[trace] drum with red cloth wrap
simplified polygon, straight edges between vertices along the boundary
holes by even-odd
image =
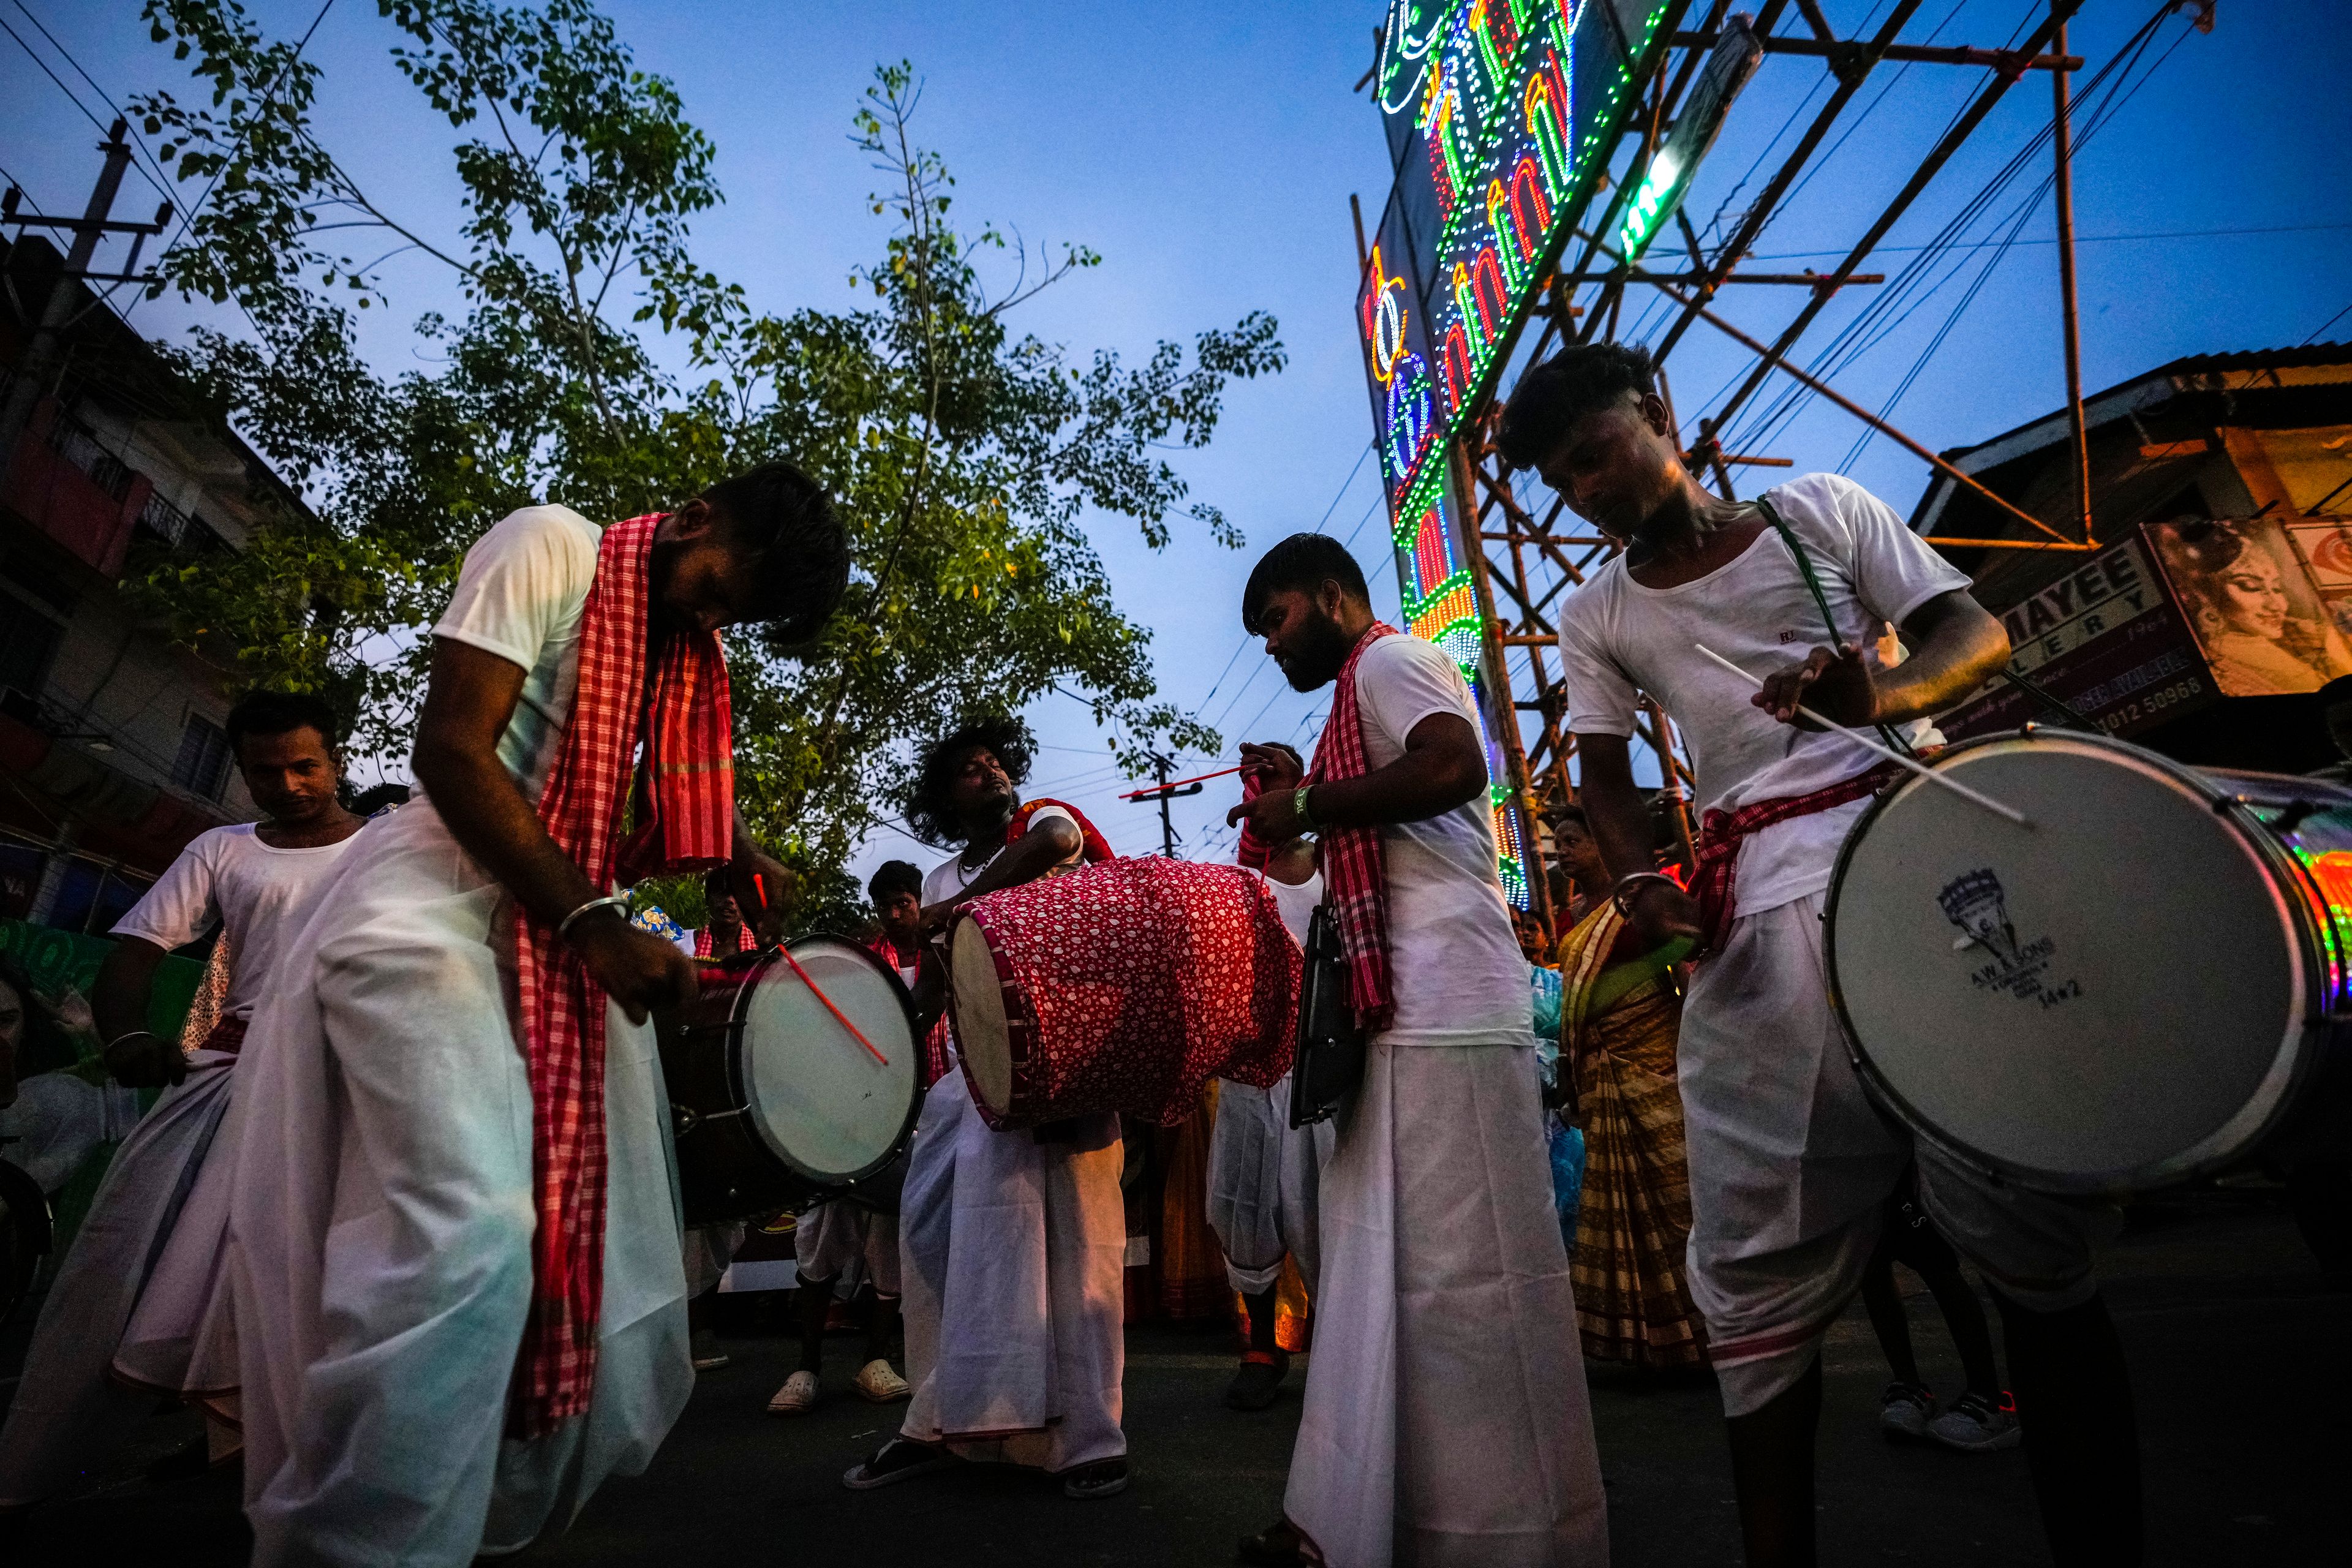
[[[986,896],[961,910],[950,932],[951,1016],[961,1064],[978,1110],[992,1128],[1020,1128],[1107,1110],[1171,1126],[1192,1114],[1209,1077],[1268,1088],[1289,1068],[1302,958],[1262,877],[1245,869],[1156,858],[1116,859]]]

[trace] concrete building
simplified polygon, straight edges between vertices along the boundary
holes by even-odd
[[[119,585],[167,563],[201,569],[207,557],[239,547],[270,508],[301,508],[301,500],[201,403],[193,387],[105,300],[63,273],[63,258],[41,237],[0,247],[0,377],[11,378],[53,288],[76,292],[64,348],[0,481],[0,917],[101,933],[197,832],[257,816],[230,760],[223,728],[234,671],[218,651],[179,648],[132,610]]]

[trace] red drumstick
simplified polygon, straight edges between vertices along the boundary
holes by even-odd
[[[1188,784],[1203,782],[1240,772],[1250,764],[1243,763],[1190,778],[1173,781],[1165,785],[1156,784],[1124,795],[1120,798],[1131,801],[1146,795],[1155,795]]]
[[[779,946],[777,951],[831,1015],[880,1063],[887,1067],[889,1061],[832,1001],[801,965],[786,947]]]

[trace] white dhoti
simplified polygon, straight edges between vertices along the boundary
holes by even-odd
[[[1319,1167],[1329,1155],[1337,1131],[1328,1121],[1294,1131],[1288,1124],[1291,1079],[1287,1075],[1266,1089],[1226,1080],[1221,1083],[1208,1159],[1205,1215],[1225,1255],[1228,1279],[1234,1290],[1248,1296],[1276,1288],[1286,1255],[1293,1258],[1311,1298],[1316,1289],[1318,1255],[1316,1215]]]
[[[1115,1117],[1087,1118],[1074,1142],[1040,1143],[1027,1131],[992,1131],[973,1108],[962,1073],[951,1072],[929,1090],[912,1145],[900,1215],[904,1319],[908,1377],[916,1389],[901,1430],[907,1438],[943,1444],[967,1458],[1017,1463],[1055,1472],[1126,1453],[1121,1419],[1126,1226],[1119,1181],[1123,1154]]]
[[[1946,1237],[2011,1300],[2037,1311],[2077,1306],[2094,1292],[2093,1249],[2120,1226],[2116,1205],[1993,1186],[1910,1136],[1874,1108],[1859,1082],[1828,994],[1822,949],[1822,893],[1735,919],[1718,952],[1698,967],[1685,1003],[1678,1051],[1694,1215],[1687,1253],[1692,1299],[1708,1323],[1709,1351],[1729,1416],[1748,1415],[1796,1383],[1812,1363],[1827,1328],[1854,1293],[1875,1245],[1880,1205],[1916,1155],[1922,1202]]]
[[[119,1147],[44,1304],[0,1440],[0,1508],[26,1504],[70,1486],[88,1464],[151,1409],[153,1397],[121,1385],[113,1373],[121,1357],[124,1375],[158,1392],[191,1391],[190,1365],[216,1295],[226,1226],[226,1191],[235,1154],[222,1130],[232,1099],[236,1056],[206,1049],[194,1055],[187,1079],[165,1091]],[[234,1395],[234,1379],[215,1394]]]
[[[1321,1261],[1313,1352],[1284,1511],[1337,1568],[1463,1564],[1486,1568],[1598,1568],[1609,1560],[1607,1524],[1566,1258],[1554,1211],[1534,1064],[1526,1046],[1401,1047],[1373,1040],[1361,1087],[1345,1111],[1318,1188]]]
[[[530,1444],[502,1437],[530,1286],[532,1100],[511,1022],[502,891],[456,844],[428,803],[415,803],[364,828],[307,931],[289,955],[245,1045],[245,1116],[231,1244],[247,1441],[247,1489],[257,1568],[331,1563],[463,1565],[479,1552],[512,1551],[572,1518],[605,1475],[641,1471],[685,1404],[692,1385],[677,1207],[661,1077],[651,1030],[608,1011],[605,1072],[607,1211],[598,1363],[590,1412]]]
[[[879,1296],[894,1298],[902,1294],[899,1215],[877,1212],[841,1197],[816,1205],[800,1215],[794,1234],[796,1271],[802,1279],[835,1280],[853,1263],[863,1263],[866,1278]]]

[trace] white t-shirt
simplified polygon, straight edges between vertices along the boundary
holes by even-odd
[[[1280,917],[1286,930],[1303,946],[1307,939],[1313,910],[1323,901],[1325,891],[1324,879],[1318,869],[1301,884],[1288,884],[1269,876],[1265,879],[1274,896]]]
[[[1559,645],[1570,728],[1580,734],[1633,734],[1638,690],[1657,699],[1691,747],[1701,812],[1808,793],[1869,770],[1881,759],[1844,737],[1783,725],[1752,704],[1753,688],[1695,651],[1699,643],[1759,677],[1793,665],[1831,639],[1821,611],[1786,544],[1769,523],[1741,555],[1696,581],[1660,590],[1633,582],[1621,556],[1611,560],[1570,597],[1560,616]],[[1843,476],[1806,475],[1766,493],[1811,559],[1842,639],[1858,646],[1875,667],[1883,623],[1899,624],[1927,601],[1969,584],[1880,500]],[[1734,917],[1769,910],[1826,889],[1843,839],[1868,804],[1866,799],[1762,829],[1746,840],[1738,861]],[[1941,736],[1924,720],[1905,731],[1914,746],[1937,743]]]
[[[433,637],[467,644],[513,663],[528,672],[497,753],[527,801],[536,806],[576,697],[583,612],[595,573],[602,530],[566,507],[545,505],[520,509],[499,521],[467,550],[451,603],[433,629]]]
[[[211,829],[194,839],[134,907],[113,926],[111,935],[142,939],[168,951],[195,940],[217,923],[226,926],[230,942],[229,979],[221,1016],[249,1020],[268,987],[272,972],[358,834],[330,845],[310,847],[276,847],[263,842],[251,823]]]
[[[980,877],[994,860],[994,856],[974,867],[967,867],[960,852],[935,866],[925,877],[921,897],[926,907],[954,897]],[[1071,813],[1058,805],[1045,805],[1035,811],[1028,820],[1032,826],[1042,821],[1056,818],[1077,825]]]
[[[1526,967],[1498,879],[1491,807],[1484,789],[1468,802],[1432,818],[1381,829],[1387,864],[1391,986],[1396,1007],[1393,1026],[1382,1037],[1396,1045],[1530,1045]],[[1379,638],[1361,657],[1356,670],[1356,694],[1369,769],[1377,770],[1400,759],[1412,727],[1434,713],[1456,714],[1479,732],[1470,689],[1450,656],[1430,643],[1401,634]]]

